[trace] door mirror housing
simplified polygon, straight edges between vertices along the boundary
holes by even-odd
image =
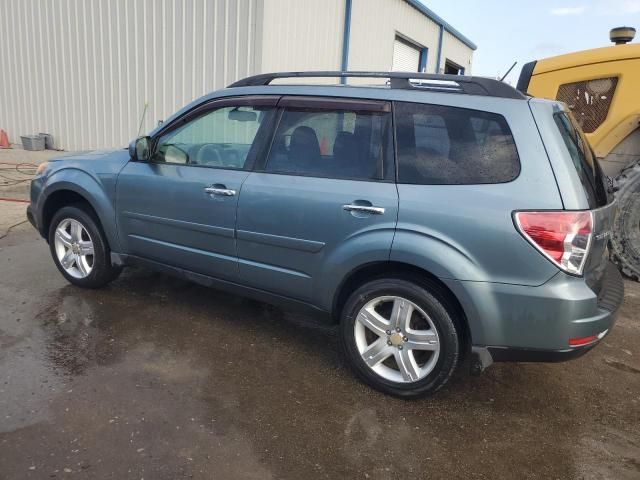
[[[149,161],[150,159],[151,138],[147,136],[141,136],[134,140],[129,144],[129,152],[130,156],[133,161]]]

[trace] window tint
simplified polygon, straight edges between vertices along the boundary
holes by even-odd
[[[386,113],[300,109],[291,108],[284,111],[275,136],[265,170],[271,172],[344,179],[374,180],[383,178],[384,153],[390,145],[390,114]]]
[[[243,169],[253,142],[261,124],[268,115],[274,111],[273,107],[227,106],[208,112],[171,131],[160,137],[157,143],[152,161],[157,162],[206,166],[237,169]]]
[[[519,175],[520,165],[514,140],[505,119],[497,114],[461,108],[400,102],[395,102],[395,109],[398,169],[398,179],[399,183],[424,184],[472,184],[501,183],[513,180]]]
[[[590,208],[594,208],[606,205],[608,202],[604,176],[602,172],[599,164],[584,135],[573,118],[573,117],[563,112],[554,113],[554,120],[559,129],[565,144],[570,154],[579,177],[584,189]]]

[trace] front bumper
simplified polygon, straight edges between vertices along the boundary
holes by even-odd
[[[28,205],[26,211],[26,216],[28,220],[35,229],[39,231],[39,228],[34,214],[31,205]]]

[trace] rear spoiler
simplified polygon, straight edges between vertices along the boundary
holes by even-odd
[[[538,61],[533,61],[523,65],[517,84],[516,89],[522,93],[526,95],[533,72]]]

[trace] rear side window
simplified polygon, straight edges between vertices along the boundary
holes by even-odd
[[[398,183],[423,184],[479,184],[502,183],[512,181],[520,174],[520,164],[513,137],[505,119],[500,115],[492,113],[454,107],[403,102],[396,102],[395,107],[398,171]]]
[[[389,113],[362,112],[358,111],[297,108],[285,108],[279,123],[265,168],[267,172],[306,176],[324,177],[341,179],[378,180],[382,179],[385,153],[391,143],[391,122]]]
[[[586,195],[588,202],[590,208],[596,208],[608,204],[607,191],[605,185],[605,177],[596,158],[585,137],[572,115],[562,112],[558,112],[554,114],[555,122],[562,136],[564,142],[570,154]]]

